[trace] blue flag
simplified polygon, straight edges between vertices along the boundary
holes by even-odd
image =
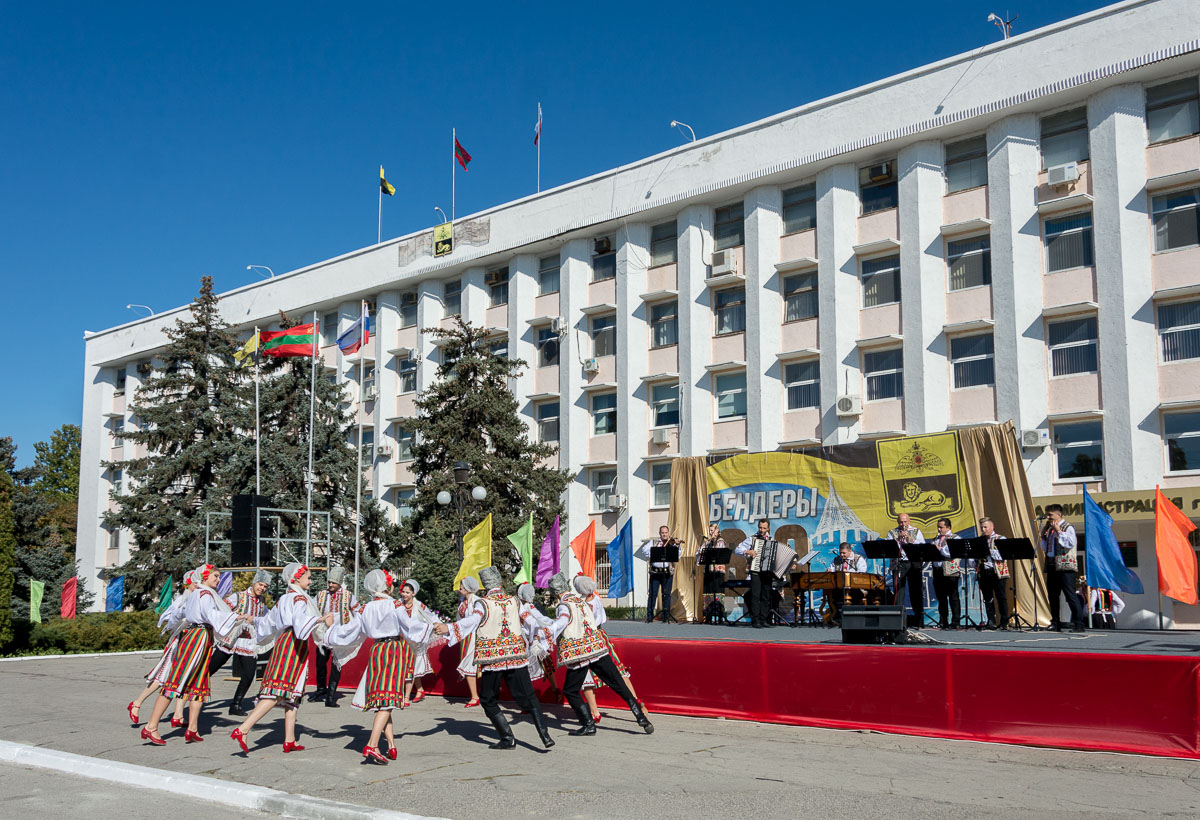
[[[620,598],[633,592],[633,548],[632,517],[630,516],[622,527],[616,539],[608,545],[607,551],[611,567],[611,573],[608,591],[608,598]]]
[[[106,590],[106,599],[105,612],[120,612],[123,608],[124,576],[120,576],[110,580]]]
[[[220,573],[218,584],[216,591],[222,598],[227,597],[233,590],[233,575],[232,571],[225,571]]]
[[[1144,590],[1140,579],[1124,565],[1112,526],[1113,520],[1090,495],[1084,485],[1084,522],[1086,538],[1086,573],[1088,586],[1094,589],[1118,590],[1135,594],[1143,594]]]

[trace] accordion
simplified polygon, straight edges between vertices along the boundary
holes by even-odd
[[[755,545],[756,554],[752,560],[750,566],[750,572],[769,572],[780,578],[786,576],[791,566],[798,558],[797,552],[787,545],[774,540],[764,540],[756,538]]]

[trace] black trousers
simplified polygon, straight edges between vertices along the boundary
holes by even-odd
[[[493,670],[481,666],[478,677],[478,688],[481,706],[484,712],[490,719],[500,713],[499,698],[501,682],[506,683],[511,694],[523,710],[540,714],[541,710],[526,667],[502,670]]]
[[[752,623],[767,625],[771,625],[771,606],[773,574],[769,572],[749,572],[750,582],[747,601]]]
[[[903,604],[903,591],[907,586],[910,605],[913,611],[913,620],[907,625],[919,628],[924,625],[924,591],[923,562],[911,562],[901,561],[899,565],[898,586],[896,594],[896,604]]]
[[[985,610],[988,623],[998,626],[1004,626],[1009,621],[1009,610],[1004,581],[995,571],[980,567],[977,573],[977,579],[983,597]],[[999,619],[995,618],[998,610]]]
[[[944,626],[951,625],[955,627],[959,626],[961,618],[961,607],[958,576],[946,576],[941,567],[933,566],[933,579],[935,594],[937,598],[939,613],[939,625]],[[948,620],[948,614],[952,616],[952,620]]]
[[[564,685],[564,693],[570,705],[577,711],[585,708],[581,690],[588,671],[612,688],[614,692],[629,704],[633,704],[635,700],[623,678],[609,655],[605,655],[582,667],[568,669]]]
[[[332,693],[336,691],[340,677],[341,670],[332,659],[332,653],[330,649],[318,648],[316,653],[317,657],[316,672],[317,690],[324,690]]]
[[[1083,628],[1087,626],[1087,608],[1081,596],[1076,589],[1076,572],[1055,570],[1051,565],[1046,568],[1046,575],[1052,627],[1058,625],[1060,620],[1060,597],[1065,597],[1069,609],[1072,626]]]
[[[214,649],[210,661],[208,671],[210,676],[222,667],[232,657],[232,670],[239,679],[233,699],[233,705],[239,706],[256,677],[257,657],[228,653],[220,649]]]
[[[661,590],[661,610],[665,618],[670,612],[673,583],[673,575],[669,573],[652,573],[649,577],[649,596],[647,614],[647,618],[654,619],[658,604]]]

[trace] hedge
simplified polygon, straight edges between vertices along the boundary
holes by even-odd
[[[93,653],[160,649],[165,642],[157,627],[158,615],[152,611],[142,612],[84,613],[73,619],[54,618],[42,623],[32,623],[26,620],[14,619],[14,641],[2,650],[9,655]]]

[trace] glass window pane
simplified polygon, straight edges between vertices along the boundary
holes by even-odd
[[[731,288],[714,294],[715,305],[716,331],[717,335],[729,333],[741,332],[745,330],[745,288]]]
[[[1160,305],[1157,310],[1159,329],[1163,351],[1163,360],[1168,362],[1200,358],[1200,301],[1193,301]]]
[[[654,304],[650,306],[651,326],[651,346],[655,348],[678,344],[677,325],[677,302],[672,301]]]
[[[461,280],[453,280],[445,283],[443,287],[443,303],[445,316],[448,317],[461,314]]]
[[[1084,478],[1101,477],[1103,473],[1103,458],[1102,425],[1100,421],[1088,421],[1076,423],[1054,425],[1053,434],[1059,478]]]
[[[653,414],[653,426],[677,426],[679,422],[679,404],[678,383],[652,385],[651,391],[651,402]]]
[[[815,184],[810,184],[789,189],[783,191],[783,212],[784,234],[790,234],[816,227],[816,211]]]
[[[1047,250],[1047,267],[1049,272],[1094,265],[1092,230],[1092,217],[1090,213],[1074,215],[1059,219],[1046,220],[1045,226]]]
[[[560,259],[558,255],[541,258],[539,262],[539,295],[560,292]]]
[[[715,250],[722,250],[744,244],[744,228],[743,203],[737,203],[732,205],[716,209],[714,230]]]
[[[670,463],[656,463],[651,466],[651,482],[653,486],[653,507],[667,507],[670,503],[670,487],[671,467]]]
[[[599,281],[616,278],[616,256],[615,252],[593,257],[593,277],[592,281]]]
[[[983,135],[970,139],[946,145],[945,172],[947,184],[947,194],[987,184],[987,162],[986,139]]]
[[[651,267],[677,263],[677,223],[672,221],[651,227]]]
[[[787,410],[820,407],[819,365],[818,361],[787,363],[784,368],[784,383],[787,388]]]
[[[861,263],[862,271],[863,306],[872,307],[900,302],[900,284],[899,255],[877,259],[865,260]]]
[[[598,357],[616,355],[616,316],[599,316],[592,319],[593,356]]]
[[[949,273],[951,291],[991,284],[990,249],[990,237],[985,236],[947,242],[947,262]]]
[[[789,322],[816,317],[818,313],[818,286],[817,273],[789,276],[784,279],[785,310],[784,321]]]
[[[1164,416],[1164,430],[1167,440],[1168,462],[1168,470],[1174,472],[1200,470],[1200,412],[1170,413]]]

